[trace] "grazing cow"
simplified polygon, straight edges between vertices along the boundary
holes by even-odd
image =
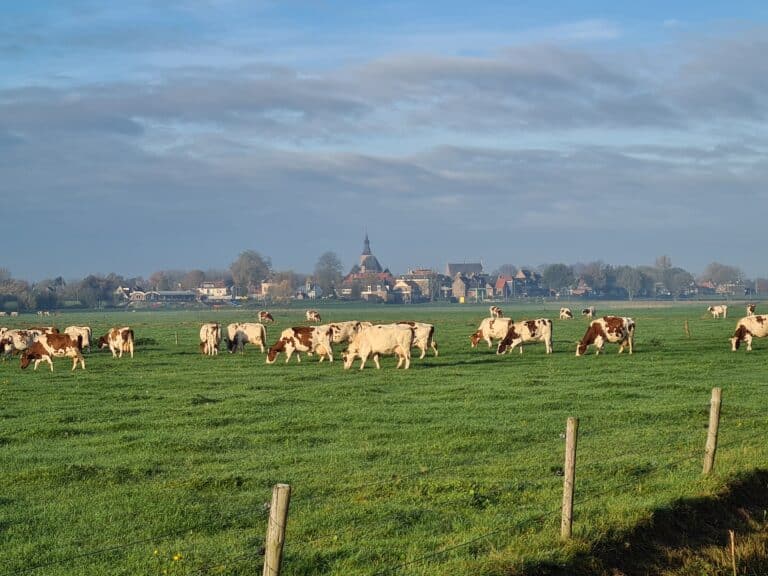
[[[88,349],[89,353],[91,348],[92,332],[91,328],[87,326],[69,326],[64,329],[64,333],[76,340],[79,335],[82,340],[82,345],[81,349]]]
[[[266,335],[266,330],[263,324],[257,323],[232,323],[227,326],[227,348],[230,353],[237,351],[243,352],[245,344],[250,343],[260,347],[261,353],[265,353]]]
[[[281,352],[286,352],[286,363],[288,363],[292,355],[297,351],[297,361],[300,362],[300,352],[310,352],[319,354],[322,360],[327,356],[332,363],[333,359],[331,342],[333,334],[333,330],[330,325],[311,327],[304,326],[288,328],[282,332],[277,342],[268,350],[266,364],[273,364]]]
[[[275,322],[273,317],[270,312],[263,310],[258,312],[258,318],[261,323],[273,323]]]
[[[626,317],[606,316],[592,321],[582,339],[577,345],[576,356],[581,356],[585,354],[589,345],[594,344],[596,351],[596,355],[599,354],[606,342],[615,343],[619,343],[619,353],[623,352],[626,346],[629,350],[629,354],[633,354],[635,323],[633,319]]]
[[[82,370],[86,369],[84,359],[81,353],[82,343],[82,337],[73,338],[66,334],[43,334],[22,353],[20,365],[23,370],[28,367],[30,363],[34,361],[34,369],[35,371],[41,361],[48,361],[51,371],[54,371],[52,357],[69,357],[73,359],[72,371],[76,369],[78,363],[80,363]]]
[[[733,336],[731,339],[732,351],[736,351],[743,340],[747,343],[746,351],[752,351],[752,338],[760,338],[768,336],[768,315],[754,315],[742,318],[738,323]]]
[[[373,359],[377,369],[380,369],[379,355],[396,355],[398,359],[397,368],[404,364],[404,369],[408,369],[410,365],[410,351],[413,345],[414,335],[414,330],[411,326],[403,324],[390,324],[388,325],[376,325],[363,328],[355,337],[343,355],[344,361],[344,369],[349,369],[357,356],[361,358],[360,370],[363,369],[369,356],[373,355]]]
[[[437,345],[434,339],[434,325],[425,323],[410,321],[402,321],[397,323],[399,325],[408,326],[412,328],[414,332],[413,347],[418,348],[421,352],[420,359],[424,359],[428,347],[432,349],[436,358],[439,354]]]
[[[573,319],[573,314],[572,312],[569,308],[565,307],[561,307],[560,310],[559,315],[559,319],[563,319],[564,320],[569,319]]]
[[[313,322],[320,323],[321,321],[321,317],[318,311],[314,310],[307,310],[305,314],[307,322]]]
[[[500,307],[493,305],[494,306],[490,306],[489,311],[491,316],[489,317],[494,318],[498,318],[503,317],[503,311]]]
[[[507,334],[497,347],[497,354],[503,354],[506,352],[511,352],[516,346],[520,345],[520,353],[523,353],[522,344],[526,342],[534,342],[539,341],[544,342],[547,354],[552,354],[552,320],[542,318],[540,319],[515,322],[510,324]]]
[[[220,324],[213,322],[215,323],[205,323],[201,326],[199,334],[200,340],[200,350],[203,355],[217,355],[218,353],[221,340],[221,333]]]
[[[593,306],[592,306],[582,309],[582,316],[586,316],[587,318],[591,319],[595,316],[596,312],[596,308]]]
[[[493,340],[500,340],[505,337],[513,320],[510,318],[484,318],[481,322],[476,332],[470,336],[471,348],[475,348],[480,340],[485,340],[488,344],[489,349],[492,346]]]
[[[715,306],[709,306],[707,309],[708,312],[710,312],[713,318],[719,318],[721,315],[724,319],[728,317],[727,316],[728,305],[717,305]]]
[[[13,311],[11,312],[10,313],[10,317],[18,317],[18,311]]]
[[[7,313],[6,311],[0,311],[0,317],[4,317],[8,314]]]
[[[121,328],[113,327],[104,336],[100,337],[97,343],[98,348],[101,349],[108,347],[113,357],[121,358],[124,352],[130,353],[132,359],[134,355],[134,333],[132,329],[126,326]]]
[[[756,304],[752,303],[753,304],[747,304],[746,307],[746,315],[749,316],[753,316],[755,313],[756,308]]]

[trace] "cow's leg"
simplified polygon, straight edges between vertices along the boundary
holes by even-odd
[[[752,351],[752,335],[750,334],[746,334],[744,340],[747,344],[747,346],[746,351]]]
[[[421,351],[420,358],[421,359],[422,359],[426,356],[426,352],[427,348],[426,345],[424,345],[419,347]]]
[[[410,354],[410,350],[405,350],[404,352],[405,364],[404,369],[409,369],[411,356]]]
[[[434,355],[436,358],[439,354],[437,346],[435,341],[433,340],[430,344],[431,347],[434,353]]]
[[[373,359],[377,369],[380,369],[379,355],[380,354],[376,353],[373,355]]]
[[[361,362],[360,366],[360,370],[363,370],[366,363],[368,357],[368,353],[362,353],[361,355],[360,353]]]

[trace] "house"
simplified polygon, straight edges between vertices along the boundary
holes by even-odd
[[[204,282],[198,287],[197,292],[202,300],[227,300],[231,299],[231,291],[229,286],[223,281],[216,281],[212,282]]]
[[[483,274],[483,268],[481,263],[448,263],[446,267],[446,272],[449,277],[455,278],[457,274],[461,274],[467,277],[474,275]]]
[[[418,302],[424,299],[420,285],[415,281],[404,278],[400,278],[395,281],[392,292],[397,302],[406,303],[411,303]]]

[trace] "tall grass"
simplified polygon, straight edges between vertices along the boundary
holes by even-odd
[[[484,346],[471,350],[468,336],[487,313],[486,307],[378,307],[321,309],[325,320],[420,320],[434,323],[441,356],[413,360],[410,371],[394,370],[395,359],[383,359],[382,370],[343,370],[340,362],[318,364],[315,359],[269,365],[253,346],[241,354],[202,357],[196,348],[200,323],[255,320],[249,311],[72,314],[55,318],[57,324],[89,324],[97,336],[113,325],[132,325],[138,340],[136,358],[113,359],[107,351],[86,354],[87,370],[69,372],[69,361],[56,360],[56,370],[20,371],[17,359],[0,364],[0,574],[251,574],[259,564],[272,485],[281,481],[293,485],[283,574],[508,575],[540,562],[562,563],[589,543],[629,528],[681,497],[712,494],[736,473],[765,465],[767,343],[756,341],[754,353],[731,353],[728,341],[736,321],[703,318],[701,307],[635,308],[609,304],[598,311],[632,315],[638,323],[635,355],[620,355],[608,344],[605,355],[575,358],[575,342],[585,331],[587,320],[559,321],[553,307],[506,306],[504,311],[517,319],[545,316],[555,319],[555,353],[547,356],[541,344],[525,346],[524,353],[499,356]],[[573,543],[562,544],[558,537],[564,426],[568,415],[580,417]],[[723,387],[721,441],[714,476],[700,477],[711,387]],[[283,327],[305,323],[300,310],[274,310],[279,325],[267,329],[272,342]]]

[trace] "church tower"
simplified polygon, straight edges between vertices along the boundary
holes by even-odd
[[[361,273],[380,273],[384,270],[377,259],[372,253],[370,247],[370,241],[366,232],[364,243],[364,248],[360,258],[359,268]]]

